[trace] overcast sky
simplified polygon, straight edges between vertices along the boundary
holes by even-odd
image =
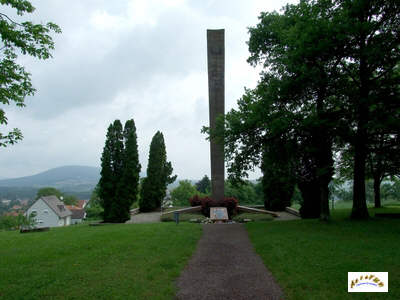
[[[52,21],[61,26],[63,33],[55,36],[56,47],[52,59],[41,61],[21,56],[20,61],[32,75],[32,81],[37,91],[35,96],[26,98],[26,108],[17,108],[12,105],[4,107],[9,121],[7,130],[18,126],[22,131],[25,138],[16,145],[0,149],[0,177],[15,177],[31,175],[52,168],[65,165],[100,166],[100,159],[108,125],[118,118],[123,123],[132,117],[136,123],[142,172],[146,169],[150,142],[157,129],[164,133],[168,159],[172,162],[174,173],[180,178],[199,179],[205,174],[210,175],[209,143],[200,132],[202,125],[208,125],[208,100],[206,34],[207,29],[225,29],[225,106],[226,112],[233,108],[246,87],[255,87],[259,70],[250,66],[246,61],[249,55],[246,43],[249,37],[247,27],[256,25],[261,11],[279,10],[288,0],[265,1],[219,0],[84,0],[36,0],[31,1],[36,8],[35,13],[25,17],[42,23]],[[261,173],[257,172],[250,177],[257,178]],[[2,12],[12,12],[1,7]]]

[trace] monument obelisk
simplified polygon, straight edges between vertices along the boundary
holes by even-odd
[[[210,129],[213,130],[216,126],[216,118],[220,115],[224,115],[224,102],[225,98],[224,87],[225,60],[224,33],[224,29],[218,30],[207,30],[207,49],[208,71],[209,103],[209,107]],[[211,137],[210,142],[211,174],[211,198],[217,201],[222,201],[224,197],[224,149],[223,145],[216,143]]]

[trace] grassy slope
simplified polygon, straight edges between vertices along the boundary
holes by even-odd
[[[258,223],[250,223],[246,225],[255,248],[282,287],[288,299],[400,299],[400,220],[374,219],[367,221],[352,221],[348,219],[350,210],[334,210],[333,219],[330,223],[326,224],[316,220],[301,220],[282,222]],[[354,293],[350,295],[347,291],[347,272],[389,272],[389,293]],[[395,208],[371,209],[369,213],[395,211],[400,213],[400,207]]]
[[[176,291],[174,282],[194,250],[201,233],[201,227],[196,224],[163,224],[146,224],[114,225],[95,227],[83,225],[52,229],[48,232],[24,234],[16,232],[0,232],[0,299],[151,299],[172,299]]]

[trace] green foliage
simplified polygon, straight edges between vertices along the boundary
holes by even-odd
[[[173,201],[173,205],[176,206],[188,206],[189,204],[189,198],[193,197],[195,194],[199,194],[198,190],[193,186],[189,180],[180,180],[179,183],[178,187],[177,187],[171,191],[171,200]]]
[[[78,198],[74,195],[68,195],[64,193],[63,193],[57,189],[52,187],[45,187],[38,190],[37,194],[35,199],[39,199],[40,197],[47,196],[55,196],[61,200],[64,204],[69,205],[76,205],[78,201]]]
[[[151,211],[160,207],[162,199],[165,197],[166,193],[167,185],[175,181],[177,176],[171,176],[173,171],[171,163],[167,161],[167,156],[163,134],[159,131],[153,136],[150,146],[149,156],[147,170],[147,176],[144,180],[141,189],[139,204],[140,211]]]
[[[34,95],[36,89],[32,86],[31,79],[31,74],[25,70],[25,68],[17,63],[18,59],[18,54],[29,55],[44,60],[51,57],[51,52],[54,48],[54,44],[50,32],[61,33],[61,29],[56,24],[49,22],[45,25],[39,24],[35,24],[29,21],[19,23],[13,20],[4,13],[0,13],[0,31],[2,44],[0,44],[1,57],[0,62],[0,103],[7,105],[14,101],[18,107],[25,107],[25,97]],[[27,13],[32,13],[35,9],[29,1],[23,0],[2,0],[0,4],[9,6],[16,9],[18,15],[22,16]],[[0,146],[4,146],[11,145],[22,139],[22,134],[19,129],[15,128],[6,134],[0,132]],[[7,118],[3,109],[0,109],[0,125],[7,125]]]
[[[17,230],[23,228],[33,228],[35,224],[35,214],[33,213],[27,217],[22,214],[20,214],[17,216],[5,216],[7,215],[0,216],[0,230]]]
[[[136,129],[133,119],[126,121],[124,131],[120,120],[115,120],[108,128],[105,145],[103,151],[101,169],[101,177],[98,186],[98,195],[100,199],[100,204],[104,210],[103,218],[105,222],[126,222],[130,217],[129,211],[132,204],[137,198],[139,179],[140,166],[138,157]]]
[[[104,211],[102,207],[98,205],[94,205],[92,206],[87,206],[85,207],[86,217],[87,220],[99,220],[103,219],[103,217]]]
[[[264,206],[266,210],[282,211],[291,206],[291,201],[296,183],[295,178],[293,163],[291,156],[291,152],[293,152],[293,147],[286,141],[282,141],[281,139],[277,139],[265,146],[263,157],[262,166],[261,168],[263,173],[262,181],[264,196]]]
[[[76,205],[78,202],[78,198],[76,196],[72,195],[67,195],[63,196],[62,200],[64,204],[69,205]]]
[[[196,187],[197,191],[202,192],[200,193],[206,194],[210,193],[211,189],[211,182],[207,175],[204,175],[204,176],[201,180],[196,183]]]
[[[133,119],[126,121],[124,128],[124,146],[123,165],[122,176],[119,181],[118,185],[117,196],[118,201],[120,202],[121,208],[122,219],[128,220],[130,217],[129,211],[133,203],[138,200],[139,184],[139,175],[141,168],[139,161],[138,148],[137,142],[136,127]]]
[[[386,203],[395,202],[400,200],[400,180],[396,177],[392,177],[391,180],[386,180],[382,183],[381,190],[381,197],[384,206]],[[345,183],[338,183],[335,188],[331,188],[331,197],[336,201],[351,202],[353,195],[352,187],[352,183],[353,182],[349,181]],[[366,195],[367,203],[371,204],[374,203],[374,184],[373,180],[366,180],[365,187],[366,185]]]
[[[57,189],[52,187],[42,187],[44,188],[40,188],[37,192],[35,200],[36,198],[36,200],[40,198],[40,197],[47,196],[51,196],[53,195],[60,199],[63,195],[64,194]]]
[[[264,148],[279,140],[296,145],[291,152],[291,158],[295,162],[296,178],[304,199],[305,208],[314,208],[321,219],[327,220],[329,216],[329,184],[333,175],[333,150],[337,151],[350,145],[354,150],[354,171],[353,218],[368,218],[365,194],[365,170],[369,141],[375,141],[378,133],[397,141],[400,130],[400,93],[398,88],[400,59],[400,47],[398,19],[400,8],[398,1],[340,1],[306,0],[294,5],[286,5],[281,12],[261,13],[258,25],[249,28],[250,38],[248,43],[250,54],[248,63],[264,67],[256,89],[246,91],[238,103],[238,108],[230,111],[219,123],[217,130],[208,133],[214,138],[218,137],[224,141],[229,177],[241,181],[253,167],[261,165]],[[283,158],[271,171],[285,173],[287,164]]]
[[[257,185],[260,186],[260,182],[256,185],[249,181],[245,181],[240,183],[235,183],[229,180],[225,180],[225,197],[232,197],[237,199],[240,205],[263,205],[263,194],[262,189],[257,190]]]
[[[86,215],[86,219],[98,220],[103,219],[104,211],[104,210],[100,204],[101,204],[101,200],[99,196],[99,192],[100,188],[98,183],[92,192],[89,203],[88,204],[85,208]]]
[[[390,182],[384,182],[382,185],[382,198],[389,202],[390,201],[400,201],[400,180],[399,178],[394,176]]]

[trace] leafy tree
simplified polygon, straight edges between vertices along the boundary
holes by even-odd
[[[54,49],[54,42],[49,34],[52,32],[61,33],[61,29],[56,24],[49,22],[45,25],[39,24],[35,24],[29,21],[19,22],[15,20],[3,13],[0,13],[0,30],[1,38],[0,49],[1,53],[0,64],[0,101],[3,105],[7,105],[14,101],[18,107],[25,107],[24,103],[25,97],[34,95],[36,89],[32,86],[31,79],[31,74],[26,71],[24,67],[17,63],[18,59],[18,54],[29,55],[44,60],[51,57],[50,51]],[[2,0],[0,4],[15,8],[19,16],[26,14],[32,13],[35,9],[29,1],[23,0]],[[22,139],[22,134],[19,129],[15,128],[10,132],[4,134],[0,132],[0,146],[4,146],[11,145]],[[0,108],[0,124],[7,125],[7,118],[3,109]]]
[[[381,183],[385,177],[400,174],[400,135],[381,135],[375,135],[376,139],[369,142],[367,158],[367,168],[366,172],[368,177],[373,179],[374,201],[375,207],[377,208],[381,207]]]
[[[87,219],[94,219],[98,220],[99,219],[103,219],[104,210],[103,209],[100,204],[101,200],[99,196],[99,185],[98,183],[92,192],[89,203],[88,204],[85,208],[86,216]]]
[[[179,183],[178,187],[174,188],[171,192],[171,198],[173,202],[174,206],[188,206],[189,204],[189,198],[190,198],[199,193],[197,189],[193,186],[189,180],[180,180]]]
[[[51,187],[45,187],[38,190],[38,191],[35,199],[39,199],[40,197],[47,196],[51,196],[53,195],[60,199],[63,197],[63,193],[58,190],[58,189]]]
[[[211,188],[211,182],[207,175],[204,175],[204,176],[201,180],[196,183],[196,187],[197,191],[202,192],[200,193],[206,194],[210,192]]]
[[[149,156],[147,170],[147,176],[143,181],[140,197],[139,206],[141,211],[150,211],[160,207],[162,199],[165,197],[167,185],[175,181],[177,176],[171,176],[173,171],[171,162],[168,162],[163,134],[158,131],[153,137],[150,146]]]
[[[296,183],[293,162],[291,158],[291,154],[294,150],[288,142],[279,138],[268,144],[264,148],[263,159],[261,169],[263,173],[262,181],[264,198],[264,206],[267,210],[284,211],[286,207],[291,206],[291,201]]]
[[[387,201],[400,201],[400,181],[399,177],[395,176],[392,176],[392,178],[390,182],[386,182],[382,184],[382,195],[385,199]]]
[[[61,200],[65,205],[75,205],[78,203],[78,199],[76,196],[72,195],[67,195],[63,193],[57,189],[52,187],[45,187],[38,190],[38,191],[35,199],[39,199],[40,197],[47,196],[55,196]]]
[[[22,228],[30,228],[34,227],[36,223],[35,218],[36,215],[33,213],[28,216],[24,216],[23,214],[19,214],[18,216],[0,216],[0,230],[14,230]]]
[[[349,143],[354,149],[354,185],[352,218],[368,218],[365,193],[365,169],[369,137],[374,135],[376,127],[382,129],[385,134],[392,134],[400,130],[400,105],[398,88],[400,47],[398,19],[399,11],[398,1],[369,1],[359,0],[321,1],[302,1],[296,5],[287,5],[282,13],[261,13],[259,25],[250,29],[249,51],[251,55],[248,61],[252,64],[264,66],[258,86],[253,90],[246,90],[245,94],[238,102],[238,109],[226,114],[224,126],[213,134],[224,139],[226,156],[228,160],[228,173],[239,178],[246,176],[249,169],[261,164],[263,148],[275,139],[280,138],[297,145],[293,157],[304,156],[298,162],[298,184],[305,204],[309,203],[306,199],[317,199],[308,206],[316,211],[309,211],[313,215],[319,211],[320,217],[325,220],[329,218],[329,184],[333,175],[333,143],[338,147]]]
[[[329,215],[328,185],[333,172],[332,147],[332,139],[329,133],[333,130],[331,123],[334,108],[336,89],[338,77],[327,78],[327,68],[333,59],[330,55],[333,44],[329,39],[332,33],[325,18],[319,17],[326,14],[327,6],[314,7],[303,0],[299,5],[287,6],[283,15],[275,13],[261,13],[260,22],[256,27],[250,29],[249,51],[251,55],[248,61],[254,65],[262,65],[265,70],[261,74],[261,79],[256,89],[246,91],[245,95],[238,101],[238,109],[230,111],[226,116],[224,137],[228,162],[228,173],[238,178],[247,176],[247,171],[261,164],[265,148],[279,140],[288,142],[288,148],[291,148],[291,159],[295,160],[299,153],[313,149],[315,174],[318,174],[317,183],[317,200],[321,217],[326,220]],[[277,169],[270,168],[269,170],[283,173],[290,163],[282,159],[282,165],[276,163]],[[264,176],[266,184],[271,181]],[[303,143],[306,138],[309,143]],[[280,177],[276,174],[276,181]],[[290,195],[284,199],[291,199]]]
[[[399,97],[398,82],[399,78],[398,69],[400,54],[398,50],[400,46],[400,41],[398,37],[400,33],[399,23],[400,5],[397,1],[351,1],[339,1],[335,23],[342,47],[343,57],[340,62],[342,72],[349,78],[352,83],[347,91],[349,109],[352,113],[353,122],[348,125],[353,128],[352,143],[354,150],[354,174],[352,218],[368,218],[368,213],[366,203],[365,184],[367,156],[370,137],[374,135],[375,129],[380,126],[386,133],[390,130],[399,132],[400,126],[398,119],[399,115]]]
[[[72,195],[64,195],[61,200],[62,200],[65,205],[76,205],[78,202],[78,198],[76,196]]]
[[[249,181],[245,181],[240,183],[234,182],[230,180],[225,180],[225,197],[230,198],[232,197],[238,200],[239,204],[248,205],[259,205],[263,204],[263,194],[258,194],[256,190],[256,185]]]

